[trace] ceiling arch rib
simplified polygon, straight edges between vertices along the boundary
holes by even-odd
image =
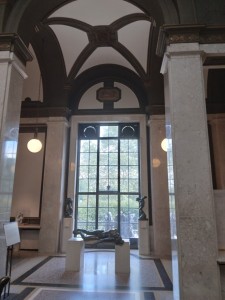
[[[120,43],[117,43],[113,48],[119,52],[132,66],[135,71],[140,77],[145,78],[146,74],[145,70],[133,54],[124,46]]]
[[[60,25],[65,25],[79,29],[87,33],[90,31],[91,31],[92,26],[87,23],[83,22],[82,21],[71,18],[60,17],[56,17],[54,18],[49,18],[44,21],[43,24],[52,25],[57,25],[62,24]]]
[[[133,14],[127,15],[121,18],[117,19],[117,20],[110,24],[110,26],[114,28],[114,30],[118,30],[127,25],[133,22],[142,20],[149,21],[151,23],[155,23],[154,19],[153,18],[142,13],[135,13],[137,14]]]
[[[98,47],[100,48],[96,48],[94,52],[87,59],[79,71],[76,76],[77,76],[87,69],[100,65],[107,64],[120,65],[129,69],[137,73],[136,71],[127,59],[126,59],[117,51],[114,48],[110,47]]]
[[[76,0],[64,5],[48,16],[51,17],[65,17],[80,20],[89,24],[93,26],[102,25],[108,25],[120,18],[129,14],[140,13],[144,12],[134,5],[126,1],[116,0],[110,1],[112,0]]]
[[[73,79],[78,75],[80,70],[86,61],[96,49],[96,47],[94,45],[88,44],[83,50],[80,54],[76,61],[74,63],[72,67],[68,76],[68,81],[72,80]]]
[[[59,42],[61,49],[63,53],[65,65],[67,73],[68,76],[74,64],[74,61],[79,61],[80,56],[81,58],[81,53],[83,53],[87,47],[89,43],[87,35],[85,32],[77,29],[76,28],[67,26],[65,30],[64,25],[50,25],[49,27],[52,29],[56,36]],[[73,38],[73,40],[76,40],[75,44],[76,44],[74,48],[73,45],[72,47],[73,43],[71,40],[71,35]],[[62,34],[66,30],[67,34]]]

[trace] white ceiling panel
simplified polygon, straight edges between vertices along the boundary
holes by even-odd
[[[116,82],[115,81],[114,86],[120,88],[121,90],[121,100],[117,102],[114,103],[114,108],[118,109],[129,108],[138,108],[140,107],[139,102],[136,96],[132,90],[128,87],[124,85],[121,83]]]
[[[149,37],[149,33],[151,25],[152,24],[148,21],[136,21],[124,27],[118,31],[118,38],[119,42],[129,49],[129,50],[137,59],[144,69],[146,72],[147,65],[148,45]]]
[[[54,12],[50,17],[60,17],[71,18],[79,20],[89,24],[93,26],[102,25],[108,25],[120,18],[126,15],[134,13],[144,13],[140,9],[133,5],[125,1],[119,0],[78,0],[67,4]]]

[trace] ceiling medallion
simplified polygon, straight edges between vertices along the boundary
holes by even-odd
[[[115,87],[101,87],[103,88],[99,88],[96,92],[96,99],[100,101],[101,102],[108,102],[106,101],[114,102],[119,101],[121,98],[121,90],[119,88]]]
[[[92,42],[96,44],[106,45],[114,43],[116,40],[117,42],[117,33],[109,26],[94,26],[93,29],[94,30],[88,33],[90,42]]]

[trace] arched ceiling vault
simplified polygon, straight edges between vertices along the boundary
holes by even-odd
[[[17,32],[27,46],[32,45],[40,68],[43,82],[45,105],[63,107],[72,105],[70,99],[72,91],[76,90],[76,85],[81,75],[106,66],[114,66],[121,71],[121,76],[128,76],[133,73],[142,83],[147,102],[144,101],[147,110],[150,106],[154,114],[154,107],[164,107],[163,79],[160,74],[161,58],[156,55],[156,47],[160,25],[169,24],[196,23],[199,19],[203,20],[208,14],[206,4],[201,11],[198,1],[172,0],[71,0],[46,0],[40,6],[40,0],[7,0],[5,9],[4,32]],[[210,2],[207,8],[215,10],[215,5]],[[216,0],[219,4],[223,0]]]

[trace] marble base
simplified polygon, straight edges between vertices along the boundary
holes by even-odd
[[[142,255],[150,255],[150,251],[149,234],[149,229],[148,220],[141,220],[143,221],[139,221],[139,228],[138,226],[139,232],[139,247],[138,245],[139,250],[139,254]]]
[[[73,218],[64,218],[63,221],[63,230],[62,237],[61,252],[64,253],[66,252],[68,238],[69,240],[72,236],[73,226]]]
[[[115,245],[115,272],[118,273],[130,273],[130,245],[129,240],[124,240],[124,244],[122,245]]]
[[[66,254],[65,269],[67,271],[74,271],[78,272],[83,268],[84,258],[84,242],[82,238],[73,237],[75,238],[70,238],[67,242]]]

